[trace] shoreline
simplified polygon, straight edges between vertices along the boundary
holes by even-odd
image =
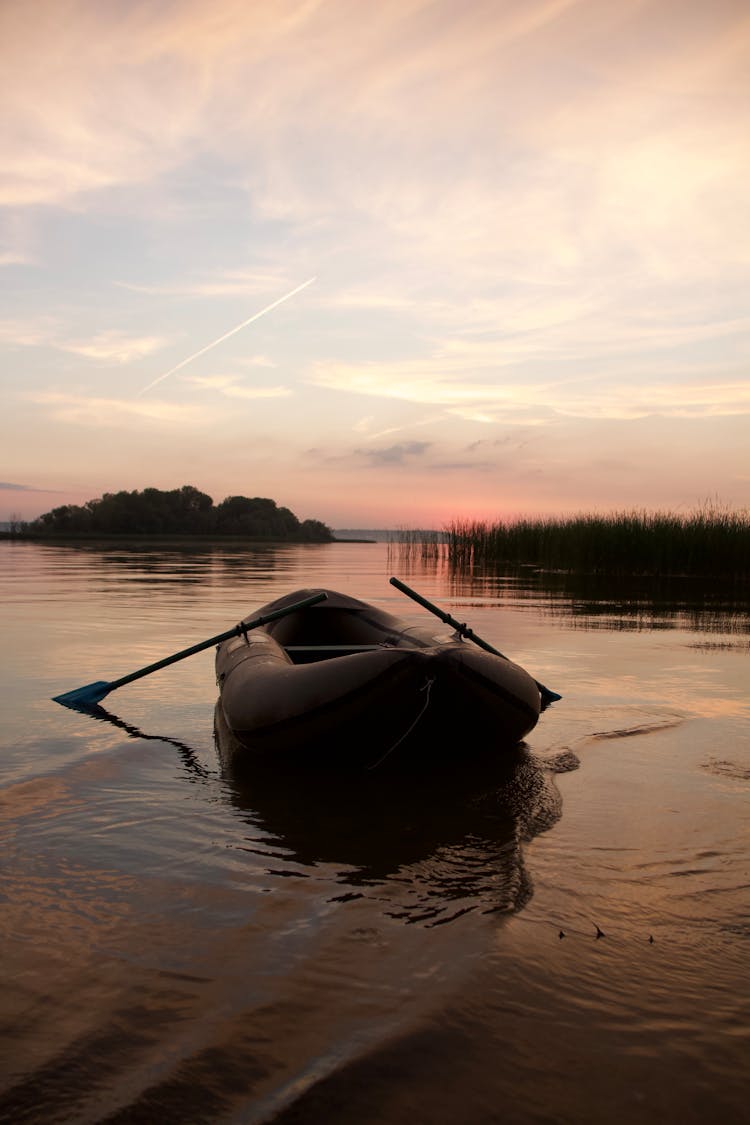
[[[94,534],[85,533],[66,535],[37,535],[26,533],[0,532],[0,541],[13,542],[29,542],[42,545],[73,546],[101,543],[133,547],[150,546],[173,546],[177,544],[198,548],[212,546],[216,544],[228,544],[251,547],[262,546],[327,546],[339,543],[374,543],[376,540],[332,538],[323,540],[299,539],[252,538],[238,535],[192,535],[188,533],[164,533],[148,534],[144,533]]]

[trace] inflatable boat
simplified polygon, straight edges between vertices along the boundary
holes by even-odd
[[[493,651],[487,651],[439,625],[414,626],[365,602],[331,590],[299,590],[266,605],[242,622],[252,628],[220,643],[216,653],[216,672],[220,695],[216,710],[216,736],[222,752],[267,761],[281,758],[317,764],[323,759],[374,769],[388,758],[446,760],[516,744],[536,725],[541,709],[540,686],[523,668]],[[325,596],[315,604],[285,612],[288,607],[317,595]],[[252,627],[259,617],[272,619],[260,627]]]

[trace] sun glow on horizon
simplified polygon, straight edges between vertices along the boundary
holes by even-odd
[[[501,6],[443,0],[371,6],[282,1],[271,9],[219,0],[208,10],[190,0],[136,9],[123,22],[109,6],[70,0],[63,20],[55,0],[39,0],[31,22],[22,0],[7,0],[0,17],[5,60],[0,76],[4,173],[0,189],[0,270],[7,283],[1,326],[5,506],[32,519],[51,494],[86,500],[108,490],[179,486],[187,480],[213,495],[267,495],[302,515],[342,526],[437,522],[510,513],[691,506],[713,493],[740,507],[747,504],[750,328],[745,296],[750,280],[750,144],[750,25],[743,5],[726,0],[707,6],[650,1],[617,7],[606,0],[512,0]]]

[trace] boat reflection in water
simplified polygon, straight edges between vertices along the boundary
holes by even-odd
[[[329,866],[330,902],[365,898],[383,903],[384,913],[407,922],[438,926],[470,911],[511,913],[520,910],[531,895],[531,883],[524,866],[523,843],[553,825],[560,816],[560,797],[552,775],[577,764],[571,755],[554,763],[535,759],[524,745],[496,752],[441,755],[454,761],[433,770],[425,767],[426,754],[420,755],[418,768],[398,759],[398,747],[374,768],[350,774],[260,762],[232,738],[219,703],[215,715],[216,746],[230,801],[253,830],[241,845],[267,862],[269,875],[303,875],[316,868],[316,878],[327,880],[321,865]]]

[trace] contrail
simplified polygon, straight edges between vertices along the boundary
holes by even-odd
[[[318,279],[316,277],[312,277],[306,281],[254,314],[232,329],[180,362],[170,370],[161,375],[137,392],[137,397],[139,397],[185,366],[243,329],[247,326],[295,295]]]

